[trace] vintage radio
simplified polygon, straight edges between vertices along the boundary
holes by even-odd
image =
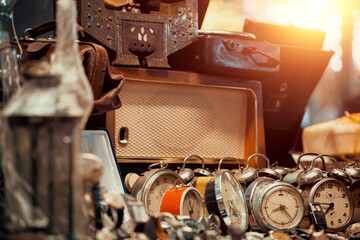
[[[144,163],[148,164],[162,160],[169,163],[183,163],[183,159],[190,154],[197,154],[205,159],[206,164],[217,164],[219,159],[228,156],[238,158],[243,165],[250,155],[257,152],[264,152],[265,147],[262,108],[261,85],[256,81],[239,81],[234,78],[221,77],[187,72],[132,68],[121,68],[121,70],[114,68],[114,71],[121,71],[125,78],[125,83],[120,95],[122,107],[118,110],[107,114],[107,127],[112,135],[116,155],[120,163]],[[262,167],[264,164],[258,162]]]

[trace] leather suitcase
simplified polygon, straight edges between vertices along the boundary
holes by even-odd
[[[169,163],[183,163],[183,159],[190,154],[197,154],[204,158],[206,164],[213,164],[217,166],[218,160],[227,156],[237,157],[242,165],[246,165],[246,158],[256,152],[264,152],[264,134],[262,110],[261,86],[257,81],[240,82],[236,79],[184,72],[167,71],[150,69],[120,69],[125,78],[124,86],[119,96],[122,102],[122,108],[107,114],[107,126],[112,136],[116,156],[120,164],[124,163],[121,168],[129,167],[133,162],[138,168],[140,163],[148,164],[162,160]],[[264,163],[258,163],[259,166],[264,166]],[[221,79],[222,86],[218,85]],[[252,163],[253,167],[257,163]]]
[[[170,65],[174,69],[185,70],[189,70],[197,72],[212,74],[241,77],[241,79],[261,80],[278,77],[280,63],[279,56],[279,46],[265,42],[257,41],[254,35],[249,33],[218,31],[207,31],[203,30],[199,32],[199,38],[193,43],[169,56],[168,60]]]

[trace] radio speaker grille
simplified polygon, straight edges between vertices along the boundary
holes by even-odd
[[[245,151],[246,127],[248,99],[245,89],[225,87],[179,84],[148,81],[126,80],[124,87],[119,95],[123,104],[121,108],[115,111],[115,151],[118,159],[145,158],[183,158],[191,154],[197,154],[205,158],[221,158],[227,156],[231,156],[244,159]]]

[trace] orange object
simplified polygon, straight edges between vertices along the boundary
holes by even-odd
[[[164,193],[161,204],[161,208],[160,211],[163,212],[168,212],[174,215],[182,215],[182,198],[183,194],[185,196],[186,191],[187,191],[191,190],[189,186],[184,186],[180,187],[177,187],[169,189]]]
[[[205,202],[199,191],[195,188],[191,186],[178,186],[180,187],[175,187],[167,190],[162,197],[162,201],[160,205],[160,212],[167,212],[173,214],[173,215],[188,216],[192,219],[198,220],[205,215]]]

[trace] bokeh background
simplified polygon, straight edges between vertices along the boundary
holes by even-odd
[[[333,50],[335,53],[330,62],[322,78],[314,92],[309,102],[309,106],[303,120],[303,126],[334,119],[343,115],[346,110],[350,112],[360,112],[360,82],[359,78],[360,64],[360,1],[356,0],[211,0],[208,9],[202,28],[207,29],[219,29],[237,31],[242,31],[244,20],[246,18],[256,21],[287,25],[291,24],[298,27],[315,29],[319,29],[326,32],[326,36],[323,48],[325,50]]]

